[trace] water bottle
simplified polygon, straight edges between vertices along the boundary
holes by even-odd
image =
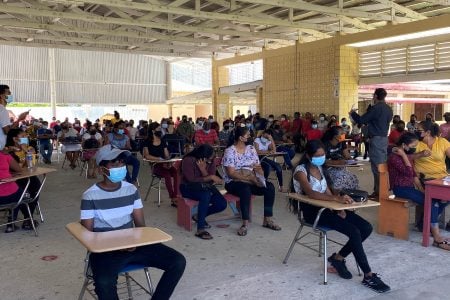
[[[27,152],[26,157],[27,167],[30,168],[28,169],[33,168],[33,155],[31,151],[31,150]]]

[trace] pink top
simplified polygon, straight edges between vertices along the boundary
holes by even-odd
[[[2,152],[0,152],[0,180],[12,177],[12,176],[9,169],[10,167],[10,162],[13,158],[9,155]],[[8,196],[14,193],[18,190],[18,185],[14,182],[11,182],[7,183],[0,183],[0,197]]]

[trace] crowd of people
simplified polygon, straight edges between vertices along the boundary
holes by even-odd
[[[187,116],[162,118],[159,122],[151,120],[140,120],[135,128],[135,120],[122,120],[117,110],[111,120],[80,121],[76,117],[71,123],[67,118],[63,121],[27,118],[28,111],[12,120],[5,115],[7,104],[13,101],[9,87],[0,84],[0,178],[6,178],[26,164],[25,155],[38,152],[45,164],[52,164],[52,151],[62,144],[62,151],[71,168],[75,169],[80,158],[88,163],[88,178],[94,179],[100,176],[100,183],[94,185],[83,194],[81,213],[82,224],[90,231],[106,231],[145,225],[139,193],[137,189],[140,168],[139,153],[146,160],[165,160],[175,156],[182,156],[181,173],[170,163],[157,164],[152,173],[164,179],[172,206],[176,206],[180,196],[198,201],[198,213],[193,217],[197,224],[196,237],[207,240],[212,239],[206,217],[224,210],[228,203],[215,185],[222,184],[228,193],[239,197],[242,224],[237,231],[238,236],[247,236],[249,229],[251,195],[263,195],[264,211],[262,226],[270,230],[280,231],[281,227],[273,219],[276,188],[268,178],[271,171],[275,171],[279,192],[290,191],[307,195],[311,198],[350,204],[353,199],[340,192],[345,189],[360,189],[359,180],[353,173],[340,166],[360,156],[365,160],[369,155],[374,181],[374,188],[370,198],[377,199],[379,185],[378,164],[388,163],[391,188],[396,196],[408,199],[420,205],[424,203],[423,185],[425,180],[446,177],[450,152],[450,113],[444,113],[445,123],[439,126],[429,113],[421,123],[414,114],[406,125],[385,101],[387,93],[384,89],[375,89],[372,103],[364,114],[358,114],[356,110],[350,111],[348,117],[339,118],[333,115],[294,112],[292,120],[285,114],[278,116],[236,112],[236,117],[224,120],[221,125],[212,116],[193,119]],[[372,231],[370,223],[351,211],[333,212],[329,211],[321,215],[319,224],[338,231],[350,238],[343,248],[328,259],[341,277],[348,279],[352,277],[345,265],[345,258],[352,252],[364,273],[363,284],[379,292],[384,292],[390,289],[370,267],[362,244]],[[172,264],[156,266],[166,270],[154,294],[164,298],[173,291],[184,270],[185,258],[175,250],[160,245],[156,247],[139,247],[139,251],[93,257],[92,265],[97,294],[105,299],[112,299],[115,292],[115,275],[124,263],[114,263],[105,271],[101,267],[117,259],[122,262],[151,253],[163,253]],[[447,204],[433,198],[431,225],[435,246],[450,251],[450,242],[439,232],[438,219]],[[23,182],[19,181],[1,185],[0,204],[17,201],[25,187]],[[318,207],[301,203],[300,207],[306,221],[312,223],[318,212]],[[117,198],[113,215],[100,209],[99,200]],[[26,218],[30,216],[20,205],[8,218],[14,221],[20,210]],[[283,180],[283,168],[292,171],[292,179],[288,185]],[[39,178],[33,178],[29,189],[31,194],[40,185]],[[283,157],[283,164],[267,157],[277,153]],[[17,228],[12,224],[7,226],[6,232],[12,232]],[[224,152],[220,161],[216,161],[217,150]],[[22,227],[29,230],[31,222],[24,222]],[[300,159],[300,163],[293,165],[296,154]],[[149,259],[145,262],[155,266],[155,260]],[[223,173],[217,169],[221,165]],[[361,144],[365,145],[363,153]]]

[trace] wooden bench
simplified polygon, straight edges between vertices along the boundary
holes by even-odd
[[[409,207],[414,206],[411,202],[406,199],[395,197],[389,197],[389,177],[387,164],[378,164],[379,178],[379,199],[380,205],[378,219],[378,232],[379,234],[391,236],[398,239],[407,240],[409,239]]]

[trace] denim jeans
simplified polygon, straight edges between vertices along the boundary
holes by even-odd
[[[362,244],[372,232],[372,225],[364,219],[352,211],[346,211],[346,217],[344,219],[335,213],[329,210],[325,210],[320,217],[318,224],[337,231],[350,238],[339,252],[340,256],[346,257],[351,253],[353,253],[358,264],[361,269],[365,274],[371,272],[369,264]],[[312,224],[316,218],[316,214],[312,215],[304,215],[306,222]]]
[[[44,160],[49,161],[51,161],[52,153],[53,149],[53,145],[49,142],[47,143],[40,143],[40,147],[39,152],[44,159]]]
[[[117,280],[119,272],[126,266],[130,264],[137,264],[149,267],[157,268],[163,270],[164,272],[154,292],[152,299],[162,299],[166,300],[170,298],[175,288],[182,276],[186,265],[186,259],[182,254],[173,249],[162,244],[155,244],[138,247],[133,251],[115,251],[100,253],[90,253],[90,264],[92,268],[95,290],[99,300],[115,300],[119,299],[117,293]]]
[[[370,145],[369,156],[371,165],[371,169],[373,174],[374,180],[374,192],[378,194],[379,190],[379,178],[378,165],[386,162],[387,158],[388,138],[383,136],[374,136],[370,138]]]
[[[393,190],[395,196],[413,201],[413,202],[423,206],[424,204],[425,196],[423,192],[417,190],[413,187],[394,187]],[[437,199],[432,199],[431,212],[431,222],[430,222],[432,226],[438,226],[439,220],[438,220],[440,215],[448,204],[448,202],[442,202]]]
[[[293,166],[291,161],[293,157],[294,159],[295,154],[295,150],[291,147],[283,146],[279,146],[276,148],[277,152],[285,152],[284,159],[285,164],[291,169],[293,169]]]
[[[225,188],[229,193],[234,195],[240,198],[240,204],[242,219],[245,220],[250,220],[250,203],[252,194],[255,195],[263,195],[264,199],[264,217],[273,217],[273,208],[275,197],[275,189],[272,183],[267,181],[266,184],[266,188],[239,181],[232,181],[225,184]]]
[[[131,154],[126,157],[126,162],[125,160],[126,165],[131,165],[132,167],[132,172],[130,177],[130,173],[127,168],[126,182],[132,183],[136,182],[139,174],[140,164],[139,160],[133,155],[132,156]]]
[[[180,191],[183,197],[198,201],[198,213],[197,230],[203,230],[206,226],[206,222],[205,218],[210,215],[220,212],[226,209],[227,205],[227,201],[220,192],[214,193],[208,190],[200,191],[196,191],[189,189],[189,185],[181,184],[180,187]]]
[[[264,177],[267,179],[270,174],[271,169],[275,170],[278,182],[280,187],[284,186],[283,185],[283,178],[282,169],[279,163],[276,162],[269,158],[266,158],[261,160],[261,166],[263,170],[264,174]]]

